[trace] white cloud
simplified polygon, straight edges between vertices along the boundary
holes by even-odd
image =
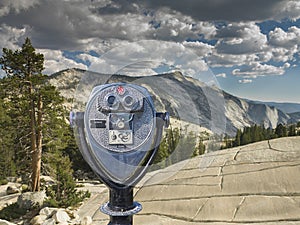
[[[269,41],[267,40],[267,36],[261,32],[258,26],[253,22],[247,23],[244,22],[240,23],[232,23],[218,30],[216,35],[218,41],[214,49],[212,49],[212,54],[208,55],[207,57],[209,65],[213,67],[226,67],[241,66],[242,68],[233,69],[233,75],[235,75],[254,78],[258,76],[273,75],[280,75],[284,74],[288,64],[281,66],[274,65],[271,61],[286,63],[295,60],[295,55],[299,52],[300,34],[300,28],[294,27],[290,27],[287,32],[286,32],[279,28],[277,28],[269,33]]]
[[[20,11],[29,9],[29,8],[34,6],[39,3],[39,0],[2,0],[0,4],[0,17],[8,14],[12,11],[19,13]]]
[[[200,57],[205,57],[212,53],[213,48],[214,48],[213,46],[199,41],[195,42],[189,42],[185,41],[184,40],[183,45],[194,52]]]
[[[120,15],[107,15],[103,16],[99,15],[93,15],[95,24],[97,32],[93,34],[100,38],[114,38],[130,40],[138,40],[145,37],[150,33],[152,29],[147,17],[137,14],[122,14]]]
[[[119,73],[121,71],[125,72],[129,75],[135,75],[154,74],[157,69],[162,65],[166,65],[171,70],[179,70],[188,76],[192,76],[198,78],[208,71],[208,67],[204,61],[183,45],[179,43],[159,41],[141,41],[126,44],[115,48],[103,55],[99,58],[90,56],[86,54],[82,54],[80,57],[91,62],[89,70],[107,74]],[[200,79],[206,79],[204,76]]]
[[[149,35],[149,37],[154,37],[159,40],[163,40],[170,41],[170,40],[177,41],[184,41],[189,38],[192,39],[197,39],[199,34],[203,35],[206,38],[211,38],[215,34],[216,28],[214,24],[210,22],[197,21],[193,19],[189,16],[187,16],[175,11],[171,11],[165,8],[157,10],[152,16],[148,16],[149,22],[153,24],[153,29]]]
[[[260,52],[265,48],[267,43],[267,39],[266,35],[262,34],[259,27],[253,22],[247,23],[241,22],[243,23],[237,23],[229,24],[228,26],[224,27],[217,31],[216,37],[219,38],[218,42],[215,46],[217,53],[226,54],[248,54]]]
[[[268,52],[269,50],[268,45],[267,36],[261,33],[260,28],[253,22],[241,22],[239,23],[232,23],[224,26],[218,30],[215,36],[218,40],[216,44],[212,50],[212,54],[208,55],[207,58],[209,65],[213,67],[231,67],[236,66],[249,65],[254,62],[268,62],[272,57],[272,53]]]
[[[152,73],[154,68],[163,63],[172,65],[190,74],[196,74],[200,67],[203,71],[208,68],[203,58],[213,67],[238,67],[233,72],[237,76],[251,77],[275,74],[283,74],[286,68],[291,67],[300,49],[300,28],[294,26],[285,31],[280,28],[276,28],[267,35],[263,34],[256,22],[265,19],[300,18],[300,2],[296,0],[276,0],[272,1],[246,0],[242,2],[238,0],[226,1],[212,0],[208,2],[204,0],[181,2],[168,0],[164,1],[135,1],[95,0],[91,1],[83,0],[43,0],[41,5],[39,0],[2,0],[0,4],[0,12],[1,20],[0,33],[1,37],[0,45],[9,48],[16,49],[26,35],[31,37],[34,47],[41,49],[52,49],[57,51],[45,50],[47,72],[73,67],[88,68],[84,65],[76,62],[63,56],[61,50],[81,51],[85,52],[94,51],[101,55],[118,46],[122,46],[123,52],[114,53],[115,61],[127,61],[127,72],[133,71],[137,60],[150,59],[151,64],[140,63],[139,66],[144,65],[145,69],[142,73]],[[88,54],[78,56],[92,63],[89,69],[112,71],[121,66],[114,62],[110,66],[107,62],[104,68],[103,60]],[[181,51],[194,51],[195,57],[181,60],[186,62],[185,65],[179,60]],[[154,40],[158,41],[148,42],[149,46],[140,46],[131,42],[142,40]],[[208,41],[217,41],[215,45],[201,42],[204,38]],[[220,21],[223,17],[224,24],[211,22],[216,20]],[[275,66],[274,61],[284,66]],[[190,7],[181,7],[189,4]],[[175,42],[171,45],[165,43]],[[232,9],[230,14],[227,9]]]
[[[89,54],[85,53],[83,53],[78,55],[77,54],[77,58],[83,60],[83,61],[87,61],[92,64],[101,63],[102,61],[100,57],[93,56]]]
[[[265,64],[261,64],[257,62],[253,62],[255,63],[251,63],[251,65],[242,69],[234,69],[232,72],[233,75],[242,76],[246,78],[256,78],[257,76],[276,75],[283,75],[288,65],[288,64],[283,65],[285,66],[278,67],[271,65]]]
[[[37,49],[37,52],[44,54],[45,60],[44,62],[45,70],[42,72],[49,75],[64,69],[69,68],[76,68],[87,69],[87,66],[83,64],[75,62],[74,60],[69,59],[64,56],[63,55],[62,51],[56,50],[41,49]]]
[[[289,48],[293,48],[296,45],[300,45],[300,28],[293,26],[289,28],[287,32],[278,27],[275,28],[274,31],[270,31],[269,36],[270,38],[269,43],[274,46],[277,47]]]
[[[291,67],[291,64],[290,63],[286,63],[283,65],[283,69],[284,67],[286,69]]]
[[[258,60],[258,56],[255,54],[243,54],[239,55],[235,54],[219,54],[214,51],[213,50],[213,54],[209,55],[207,58],[208,64],[213,67],[229,67],[246,65],[250,64],[250,63]]]
[[[269,32],[269,41],[267,51],[268,56],[268,60],[273,60],[277,62],[283,62],[292,61],[295,59],[295,55],[299,52],[300,48],[300,28],[293,26],[286,31],[278,27],[274,29],[275,30]]]
[[[225,78],[227,77],[226,73],[219,73],[221,74],[217,74],[216,77],[220,77]]]
[[[18,45],[20,41],[20,40],[24,35],[26,33],[26,29],[25,27],[20,29],[3,24],[0,27],[0,35],[1,37],[0,42],[0,46],[5,48],[12,49],[16,50],[19,46]]]
[[[145,13],[143,8],[138,3],[106,1],[90,1],[80,0],[72,1],[72,5],[69,1],[51,0],[44,0],[42,4],[33,4],[36,0],[27,1],[25,0],[19,0],[20,4],[23,2],[34,7],[27,7],[27,11],[21,9],[17,15],[9,11],[10,15],[2,18],[3,22],[11,26],[18,26],[21,24],[26,24],[32,28],[29,36],[33,36],[39,48],[47,48],[63,50],[75,50],[85,48],[84,44],[92,40],[105,40],[114,39],[118,41],[126,40],[129,41],[134,41],[146,39],[151,39],[171,41],[184,41],[187,39],[197,39],[199,34],[207,38],[211,37],[215,34],[216,28],[212,22],[195,21],[192,17],[184,15],[179,12],[169,10],[161,8],[153,13]],[[6,0],[8,6],[12,5],[14,1],[10,1]],[[22,8],[21,6],[17,7],[13,8]]]
[[[251,83],[254,81],[250,79],[241,79],[243,80],[239,80],[239,83],[246,84]]]
[[[274,15],[273,19],[282,18],[288,18],[296,20],[297,19],[300,17],[300,4],[299,0],[284,0],[286,1],[282,1],[280,5],[278,5],[278,9]]]
[[[118,74],[121,74],[129,76],[135,76],[139,77],[144,76],[157,75],[158,73],[153,69],[159,66],[159,63],[157,62],[136,62],[138,63],[131,64],[125,67],[118,71]]]

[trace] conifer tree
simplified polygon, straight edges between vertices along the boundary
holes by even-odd
[[[193,157],[201,155],[205,153],[206,148],[203,142],[203,140],[200,136],[198,142],[198,143],[196,147],[195,148],[193,155]]]
[[[275,130],[275,133],[277,137],[285,137],[287,136],[287,132],[286,128],[283,124],[279,123],[281,124],[278,124]]]
[[[297,125],[293,124],[289,126],[288,136],[296,136],[297,134],[296,130],[296,126]]]
[[[4,101],[3,98],[0,98],[0,135],[1,133],[0,140],[0,180],[4,179],[9,176],[14,176],[15,174],[15,164],[13,146],[13,131],[11,128],[12,121],[10,117],[7,114],[5,109],[7,106]]]
[[[3,54],[0,60],[1,68],[6,72],[6,76],[2,81],[3,85],[5,89],[4,93],[6,101],[10,103],[11,107],[7,110],[14,121],[16,136],[15,144],[19,152],[17,153],[27,160],[22,164],[28,168],[27,161],[31,161],[31,187],[32,191],[40,191],[40,185],[41,163],[43,146],[53,144],[64,144],[63,139],[57,138],[57,136],[64,137],[62,129],[58,129],[63,126],[64,116],[64,112],[62,106],[63,99],[59,95],[56,89],[47,82],[47,76],[42,74],[44,67],[44,56],[36,52],[29,38],[26,39],[20,50],[14,51],[3,47]]]
[[[241,139],[242,131],[239,129],[238,129],[235,137],[234,146],[240,146],[241,144]]]

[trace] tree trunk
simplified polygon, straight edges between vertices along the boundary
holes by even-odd
[[[36,132],[37,130],[36,137],[36,147],[34,153],[33,151],[32,160],[32,191],[40,191],[40,176],[41,168],[42,148],[42,115],[43,103],[40,95],[39,94],[37,105],[37,117]]]

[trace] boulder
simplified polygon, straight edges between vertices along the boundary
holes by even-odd
[[[65,210],[60,209],[58,210],[54,213],[54,214],[52,218],[55,219],[56,223],[61,223],[68,222],[70,220],[70,216],[68,214]]]
[[[42,225],[55,225],[56,223],[55,219],[51,218],[46,220],[45,220]]]
[[[28,192],[20,195],[17,200],[17,204],[18,204],[20,208],[24,209],[29,210],[36,207],[42,206],[44,201],[46,197],[46,196],[45,192]]]
[[[45,221],[47,218],[47,216],[43,215],[39,215],[35,216],[35,217],[31,219],[30,224],[33,225],[43,225]]]
[[[8,195],[20,193],[19,187],[18,189],[16,186],[8,186],[6,190],[6,194]]]
[[[54,208],[44,207],[46,208],[42,208],[39,213],[39,215],[44,215],[48,217],[48,218],[53,216],[54,214],[57,210],[58,209]]]
[[[0,219],[0,225],[15,225],[15,224],[5,220]]]

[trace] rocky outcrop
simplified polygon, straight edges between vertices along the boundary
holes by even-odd
[[[21,194],[18,198],[17,202],[19,207],[23,209],[29,210],[33,208],[42,206],[44,201],[46,198],[46,193],[42,191],[43,192],[28,192]]]
[[[50,225],[61,224],[59,225],[66,224],[81,224],[80,219],[78,215],[72,211],[66,209],[52,208],[44,207],[46,208],[41,209],[38,215],[31,219],[30,224],[33,225]]]
[[[0,219],[0,225],[15,225],[15,224],[5,220]]]
[[[148,175],[145,181],[150,185],[137,188],[135,199],[143,205],[143,210],[134,217],[135,224],[152,225],[220,225],[242,224],[290,225],[300,224],[300,181],[299,177],[300,167],[300,137],[292,137],[271,140],[231,149],[214,152],[186,161],[182,163]],[[95,210],[93,218],[95,224],[107,224],[108,217]],[[108,199],[99,200],[99,204],[104,202]],[[155,184],[155,180],[160,181]]]

